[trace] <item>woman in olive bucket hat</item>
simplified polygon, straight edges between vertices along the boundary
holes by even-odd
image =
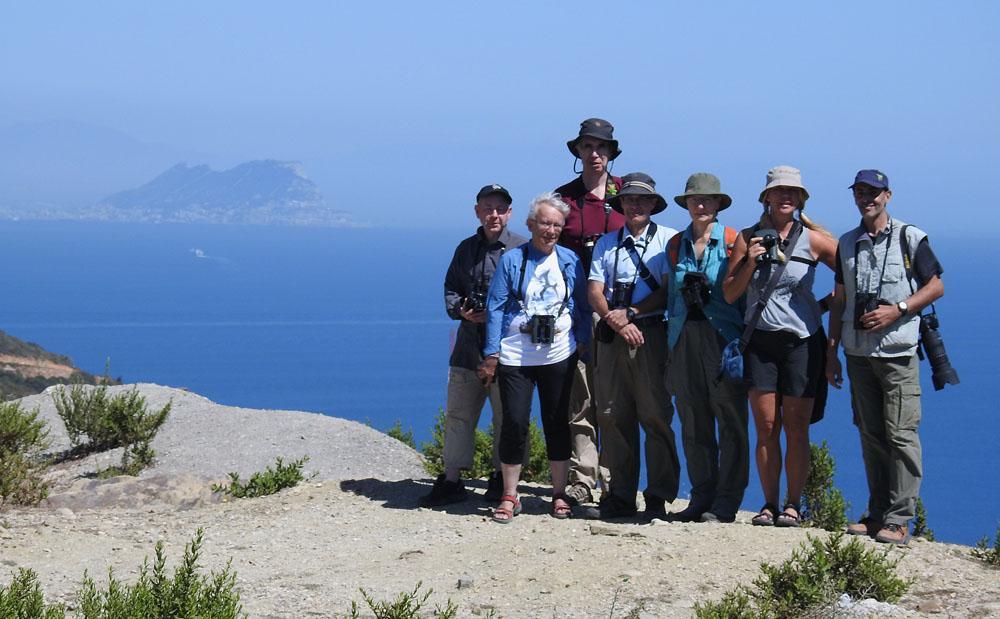
[[[554,190],[570,208],[558,243],[574,251],[583,263],[585,273],[589,272],[594,244],[605,233],[618,230],[625,225],[624,215],[612,209],[610,202],[622,186],[622,178],[610,175],[610,165],[622,152],[613,134],[614,126],[602,118],[589,118],[580,123],[578,135],[565,144],[574,158],[574,173],[577,167],[577,159],[583,165],[578,177]],[[573,449],[567,494],[574,503],[589,503],[599,478],[608,479],[608,470],[599,467],[596,411],[591,393],[593,381],[593,364],[580,361],[573,381],[569,407]]]
[[[688,178],[684,192],[673,200],[690,215],[691,225],[670,240],[666,251],[669,268],[667,272],[668,343],[671,361],[667,375],[668,390],[675,395],[692,497],[687,509],[667,515],[670,521],[734,522],[748,482],[749,460],[747,391],[744,385],[718,380],[717,371],[723,350],[728,342],[739,337],[743,329],[743,299],[731,304],[724,298],[723,283],[738,231],[719,223],[717,214],[732,204],[730,196],[722,192],[718,177],[708,173],[695,173]]]
[[[758,224],[742,231],[737,239],[724,284],[726,300],[734,303],[745,292],[747,312],[744,319],[749,322],[759,301],[765,303],[744,355],[745,366],[757,437],[755,453],[765,504],[751,522],[755,525],[798,526],[801,515],[799,500],[809,471],[809,423],[821,418],[826,395],[825,366],[825,334],[821,326],[821,309],[812,291],[818,261],[835,268],[836,240],[824,229],[811,221],[803,212],[809,194],[802,182],[800,170],[789,166],[777,166],[768,171],[765,186],[758,198],[764,209]],[[785,466],[788,503],[779,511],[778,507],[782,461],[780,438],[782,428],[786,439]],[[769,297],[762,300],[772,273],[783,265],[785,269]],[[788,240],[798,234],[797,240],[790,249]]]

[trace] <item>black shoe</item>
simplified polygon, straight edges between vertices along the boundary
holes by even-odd
[[[631,504],[626,501],[613,495],[608,495],[602,499],[597,507],[586,507],[581,510],[581,516],[585,519],[596,519],[610,521],[628,519],[634,518],[637,514],[637,509],[633,501]]]
[[[679,512],[672,512],[667,515],[667,520],[670,522],[677,522],[684,523],[701,521],[702,517],[706,512],[707,510],[698,506],[691,505]]]
[[[466,490],[462,481],[451,482],[446,479],[444,474],[440,474],[437,478],[430,493],[420,498],[418,503],[422,507],[436,507],[460,502],[466,500],[467,496]]]
[[[702,514],[700,518],[700,522],[711,523],[731,523],[735,522],[735,514],[719,514],[711,511],[707,511]]]
[[[642,513],[638,517],[639,521],[645,523],[649,523],[656,519],[667,521],[668,517],[665,507],[665,500],[654,495],[646,495],[644,492],[645,507]]]
[[[498,503],[503,494],[503,481],[501,473],[496,471],[489,475],[487,486],[485,493],[483,496],[483,500],[490,503]]]

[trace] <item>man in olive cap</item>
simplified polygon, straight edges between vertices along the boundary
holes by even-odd
[[[637,514],[636,501],[642,451],[646,454],[647,482],[643,520],[666,519],[665,503],[676,499],[680,468],[671,424],[673,409],[664,381],[667,361],[667,337],[663,311],[641,311],[642,303],[661,288],[666,266],[664,250],[667,242],[678,231],[651,221],[651,215],[662,212],[668,204],[656,191],[654,180],[643,172],[625,175],[620,191],[609,200],[612,209],[625,217],[625,226],[617,231],[604,234],[596,243],[589,276],[588,297],[592,307],[601,320],[596,329],[594,387],[601,441],[600,462],[610,473],[610,487],[606,487],[597,510],[586,510],[585,515],[607,519],[629,518]],[[646,434],[644,451],[639,439],[640,425]]]
[[[482,187],[476,196],[475,213],[481,224],[475,234],[462,241],[456,249],[445,279],[445,307],[449,317],[460,322],[450,362],[445,418],[445,433],[443,455],[445,473],[439,475],[430,493],[420,498],[420,506],[435,507],[463,501],[468,496],[460,477],[460,470],[472,468],[473,462],[475,432],[485,400],[489,397],[493,414],[493,457],[494,473],[490,476],[485,501],[497,502],[502,492],[498,447],[502,410],[497,382],[486,388],[475,373],[482,359],[486,317],[485,304],[487,292],[497,264],[502,254],[525,243],[525,238],[509,231],[507,225],[512,213],[512,197],[502,185],[493,184]]]
[[[922,475],[921,447],[918,432],[921,415],[918,348],[921,326],[921,311],[944,294],[940,266],[923,231],[889,215],[887,207],[892,195],[887,176],[879,170],[860,170],[850,188],[862,222],[840,238],[837,253],[834,297],[830,311],[826,374],[831,386],[842,387],[842,367],[837,354],[839,343],[843,343],[850,382],[854,420],[859,430],[870,495],[866,512],[858,523],[849,525],[846,533],[872,536],[879,542],[904,545],[910,540],[908,523],[914,516]]]

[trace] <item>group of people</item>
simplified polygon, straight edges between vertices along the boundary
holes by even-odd
[[[907,544],[921,479],[918,327],[921,310],[943,295],[942,270],[923,231],[888,214],[892,192],[884,172],[862,169],[849,187],[862,222],[837,240],[805,214],[808,192],[797,169],[785,165],[770,169],[758,200],[763,207],[755,224],[740,231],[720,223],[720,213],[733,204],[714,174],[693,173],[673,201],[691,220],[681,232],[650,220],[669,206],[649,175],[639,172],[613,177],[608,166],[622,153],[609,121],[591,117],[566,145],[581,169],[574,180],[529,202],[526,240],[506,228],[514,210],[511,194],[499,184],[485,185],[476,196],[475,212],[481,227],[457,246],[445,280],[445,308],[460,323],[450,361],[443,456],[445,469],[420,504],[431,508],[467,499],[460,471],[472,467],[475,429],[487,397],[493,410],[494,466],[485,494],[497,523],[508,524],[522,511],[517,485],[526,460],[532,396],[537,391],[552,483],[551,516],[733,523],[749,478],[748,403],[756,428],[755,458],[765,501],[751,524],[796,527],[803,515],[799,502],[809,471],[809,425],[822,417],[828,383],[840,389],[843,379],[838,350],[843,345],[870,493],[866,513],[846,531],[894,544]],[[692,495],[685,509],[667,512],[678,493],[680,468],[672,425],[675,402]],[[812,288],[820,262],[835,272],[834,292],[818,301]],[[642,453],[648,472],[641,513],[636,506]],[[782,469],[786,479],[785,501],[779,501]],[[822,313],[829,308],[828,332],[822,326]]]

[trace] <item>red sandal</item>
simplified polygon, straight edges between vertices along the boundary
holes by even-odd
[[[522,507],[518,497],[513,495],[503,495],[500,500],[499,504],[494,508],[492,518],[493,521],[500,524],[508,524],[513,518],[521,513]],[[506,502],[511,503],[513,507],[510,510],[501,506]]]
[[[560,519],[565,519],[570,518],[572,514],[572,510],[569,499],[565,493],[552,494],[552,505],[550,514],[553,518]],[[562,505],[558,504],[557,501],[561,501]]]

